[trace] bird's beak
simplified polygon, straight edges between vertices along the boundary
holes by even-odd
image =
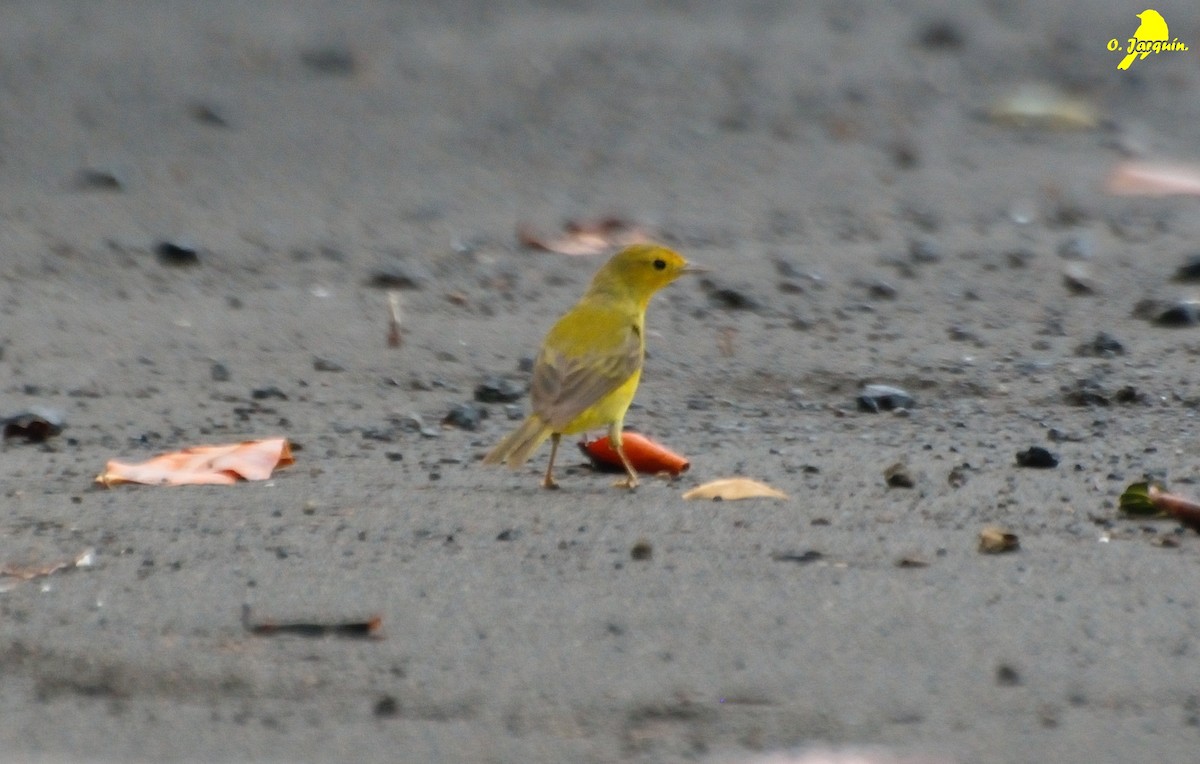
[[[711,272],[711,269],[704,266],[693,263],[689,263],[681,270],[681,274],[703,274]]]

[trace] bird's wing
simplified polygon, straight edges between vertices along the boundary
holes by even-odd
[[[637,325],[627,324],[598,347],[580,353],[564,352],[545,346],[535,363],[531,387],[531,398],[534,411],[555,430],[566,427],[582,413],[626,382],[640,368],[643,354],[642,340]]]

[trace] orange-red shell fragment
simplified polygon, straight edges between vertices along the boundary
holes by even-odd
[[[674,477],[688,470],[690,462],[682,456],[638,433],[632,432],[622,432],[622,448],[635,470],[644,474],[653,474],[668,473]],[[619,456],[606,435],[590,441],[581,441],[578,446],[596,468],[607,471],[622,472],[624,468]]]

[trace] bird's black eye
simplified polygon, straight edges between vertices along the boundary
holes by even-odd
[[[666,262],[662,259],[657,259],[653,261],[653,267],[657,270],[664,270],[666,267]]]

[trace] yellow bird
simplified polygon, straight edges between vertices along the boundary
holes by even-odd
[[[635,244],[614,255],[594,276],[584,296],[548,331],[534,365],[531,388],[532,414],[484,457],[484,464],[506,463],[512,470],[521,466],[548,437],[551,441],[550,459],[542,484],[546,488],[557,488],[552,472],[561,436],[607,426],[609,440],[624,465],[628,477],[615,485],[632,489],[638,485],[637,476],[622,448],[621,436],[624,417],[635,395],[644,362],[644,317],[651,296],[683,274],[704,271],[673,251],[657,244]]]
[[[1136,15],[1142,20],[1133,37],[1134,42],[1146,42],[1151,43],[1156,41],[1169,42],[1170,38],[1167,23],[1160,13],[1153,9],[1148,9]],[[1132,63],[1139,55],[1138,51],[1131,51],[1116,67],[1121,70],[1127,70]],[[1150,54],[1149,50],[1140,51],[1140,56],[1143,60]]]

